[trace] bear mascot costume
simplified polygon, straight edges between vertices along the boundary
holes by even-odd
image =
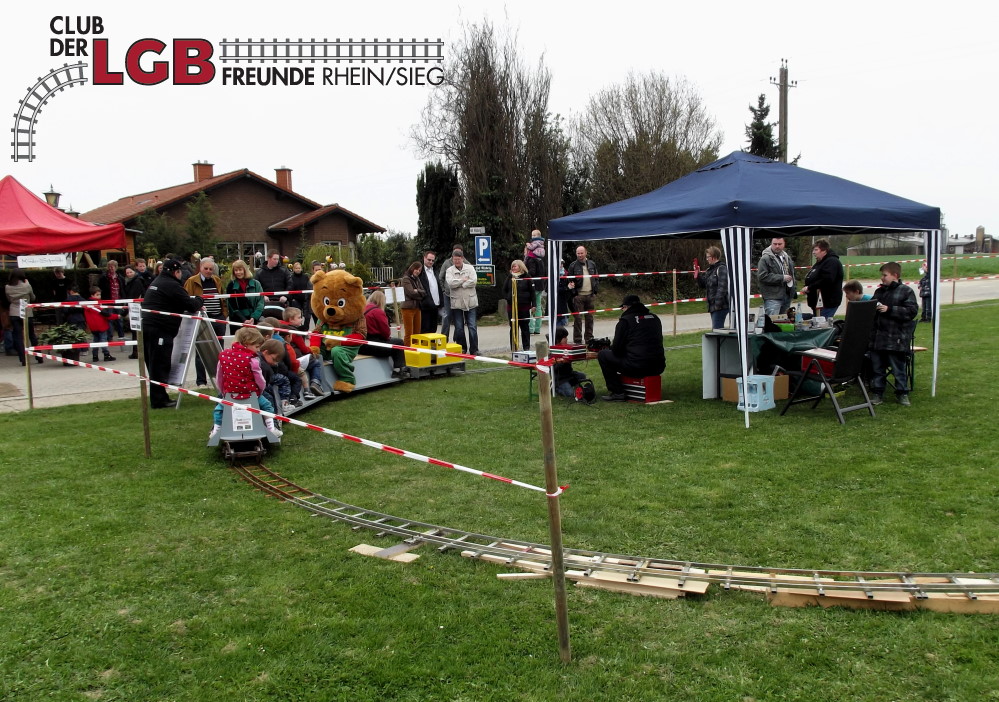
[[[364,312],[366,301],[363,292],[363,280],[343,270],[336,269],[328,272],[319,271],[310,278],[312,285],[311,308],[317,318],[317,325],[310,340],[310,346],[313,353],[320,353],[325,360],[331,361],[337,378],[333,388],[337,392],[347,393],[353,390],[356,382],[353,363],[361,344],[343,344],[340,340],[345,338],[364,342],[367,333]]]

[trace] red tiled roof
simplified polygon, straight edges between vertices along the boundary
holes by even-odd
[[[364,228],[364,233],[384,233],[386,229],[334,203],[312,211],[298,214],[276,223],[267,228],[269,232],[282,232],[291,231],[310,224],[334,213],[339,213],[352,220],[362,228]]]
[[[79,218],[96,223],[128,222],[149,209],[158,210],[188,198],[203,190],[211,190],[231,181],[245,177],[252,178],[271,188],[291,195],[311,207],[320,208],[319,204],[297,193],[282,188],[275,183],[244,168],[199,181],[169,187],[136,195],[124,197],[116,201],[81,214]]]

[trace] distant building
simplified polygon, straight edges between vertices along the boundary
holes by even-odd
[[[282,255],[293,256],[304,240],[308,245],[321,244],[341,247],[349,251],[351,261],[358,236],[364,233],[383,233],[385,229],[361,216],[336,204],[324,206],[292,190],[291,168],[275,168],[275,180],[271,181],[247,169],[242,169],[215,176],[212,163],[194,163],[194,180],[190,182],[123,198],[81,214],[80,219],[102,224],[120,222],[128,229],[138,230],[138,216],[150,211],[165,215],[183,225],[186,220],[186,205],[202,190],[208,197],[216,216],[215,236],[220,242],[220,253],[223,260],[243,259],[253,264],[255,254],[266,255],[275,249]],[[134,232],[129,235],[127,258],[134,259]]]

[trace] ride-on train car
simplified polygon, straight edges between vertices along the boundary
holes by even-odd
[[[242,457],[258,457],[263,455],[266,449],[265,442],[274,445],[280,444],[282,439],[266,429],[261,415],[223,405],[222,431],[208,439],[208,447],[221,446],[226,459],[231,460]],[[401,378],[393,377],[391,359],[358,354],[354,361],[355,388],[352,393],[340,393],[332,390],[337,377],[331,363],[324,362],[321,374],[321,384],[324,393],[312,400],[304,401],[284,413],[277,411],[285,416],[292,416],[324,400],[401,382]],[[422,379],[465,371],[465,359],[406,351],[406,358],[410,379]],[[426,334],[412,336],[414,347],[446,350],[450,352],[461,353],[460,345],[446,343],[442,334]],[[259,409],[256,396],[239,402]]]

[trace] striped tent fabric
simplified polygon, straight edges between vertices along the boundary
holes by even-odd
[[[546,314],[548,319],[549,341],[549,348],[555,341],[555,333],[558,321],[558,304],[560,267],[563,245],[561,241],[552,241],[550,238],[547,242],[547,272],[548,280],[547,307]],[[555,393],[555,385],[553,381],[550,385],[550,391],[553,397]]]
[[[547,269],[548,281],[547,308],[546,313],[549,323],[549,344],[554,343],[554,331],[557,327],[558,313],[557,301],[560,271],[559,266],[561,259],[563,245],[561,241],[554,241],[550,239],[547,242]]]
[[[721,237],[726,256],[729,281],[729,304],[731,321],[737,333],[739,348],[748,349],[748,313],[750,294],[750,277],[752,273],[751,255],[752,251],[753,229],[746,227],[730,227],[721,230]],[[742,365],[743,387],[746,387],[746,379],[749,374],[748,359],[748,352],[743,352],[742,357]],[[750,426],[748,405],[744,413],[746,428]]]
[[[931,290],[933,346],[931,396],[935,398],[939,355],[939,348],[940,294],[940,267],[943,248],[944,243],[941,230],[930,230],[925,233],[925,252]]]

